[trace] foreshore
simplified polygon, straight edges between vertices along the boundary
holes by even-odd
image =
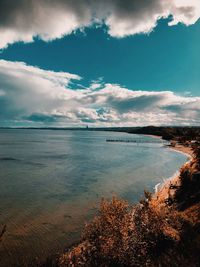
[[[162,202],[169,197],[169,188],[172,183],[175,185],[178,185],[179,183],[179,178],[180,170],[177,170],[175,174],[174,172],[174,175],[161,182],[160,183],[155,185],[155,187],[154,200],[155,198],[158,205],[158,201],[161,202]],[[175,144],[174,146],[170,145],[166,145],[166,148],[183,154],[187,156],[188,160],[184,163],[182,167],[190,163],[193,159],[193,151],[191,147],[182,145],[180,144]],[[148,134],[141,134],[152,138],[161,139],[162,141],[162,136],[158,135]]]
[[[168,199],[173,196],[174,190],[170,188],[173,186],[179,186],[180,182],[180,170],[176,170],[178,171],[171,177],[170,177],[163,182],[155,186],[155,192],[153,196],[152,203],[155,209],[158,210],[164,208],[165,203],[167,200]],[[193,159],[193,151],[191,147],[184,146],[184,145],[177,144],[174,146],[166,146],[170,149],[174,151],[176,151],[185,155],[188,157],[188,161],[184,163],[182,167],[181,168],[189,164]],[[156,138],[158,138],[157,135]]]
[[[177,151],[186,155],[191,160],[193,157],[193,151],[191,147],[187,147],[183,145],[178,144],[178,145],[173,146],[175,147],[170,146],[170,149]]]
[[[176,184],[178,184],[179,176],[179,170],[177,170],[177,172],[172,176],[165,180],[164,183],[160,183],[156,185],[155,186],[155,192],[156,198],[159,196],[163,195],[163,197],[167,198],[166,191],[164,194],[164,191],[168,190],[170,185],[172,182]],[[191,147],[182,145],[181,144],[177,144],[174,146],[168,145],[166,146],[167,148],[172,150],[183,154],[187,156],[189,160],[182,165],[184,166],[189,163],[193,160],[193,151]],[[153,135],[145,134],[145,136],[147,136],[158,139],[162,139],[162,136],[157,135]]]
[[[193,156],[193,152],[191,147],[187,147],[183,145],[177,144],[174,146],[167,146],[171,149],[179,152],[184,154],[188,156],[188,158],[192,158]],[[145,134],[145,136],[147,136],[158,139],[162,139],[162,136],[154,135],[149,135]]]

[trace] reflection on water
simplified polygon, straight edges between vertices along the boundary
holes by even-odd
[[[0,180],[1,184],[0,203],[0,224],[7,224],[7,231],[0,246],[0,266],[11,266],[13,262],[31,259],[35,257],[45,257],[60,250],[76,241],[85,222],[95,214],[97,205],[102,196],[110,197],[113,192],[122,197],[132,202],[137,201],[141,196],[144,188],[151,190],[162,178],[171,176],[183,163],[187,158],[182,154],[170,151],[159,144],[109,143],[105,139],[127,138],[127,134],[123,133],[105,132],[34,130],[0,130]],[[151,139],[151,137],[145,137],[134,135],[134,138],[145,139]]]

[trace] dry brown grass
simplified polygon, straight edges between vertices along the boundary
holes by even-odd
[[[62,256],[60,260],[61,266],[133,266],[155,266],[156,262],[156,258],[160,256],[165,248],[170,246],[173,241],[170,236],[168,236],[164,233],[163,229],[165,225],[165,220],[161,220],[159,216],[149,207],[148,200],[144,199],[141,203],[133,207],[131,207],[123,200],[113,197],[111,201],[102,200],[99,216],[98,214],[91,223],[87,225],[84,231],[81,244]]]

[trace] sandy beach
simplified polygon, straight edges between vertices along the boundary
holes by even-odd
[[[193,156],[193,152],[191,147],[187,147],[183,145],[177,144],[173,147],[174,146],[167,146],[171,149],[177,151],[186,155],[191,159]],[[149,135],[145,134],[145,136],[147,136],[158,139],[162,139],[162,137],[157,135]]]
[[[158,201],[162,202],[169,197],[170,192],[169,188],[171,184],[176,185],[180,184],[179,183],[179,170],[177,170],[177,172],[171,177],[170,177],[167,179],[162,183],[160,183],[155,186],[155,190],[154,199],[156,199],[156,201]],[[176,151],[185,155],[188,157],[188,160],[182,167],[190,163],[193,159],[193,152],[191,147],[189,147],[179,144],[174,145],[176,146],[172,146],[170,145],[165,147],[168,148],[168,149]],[[158,139],[162,139],[162,137],[157,135],[153,135],[145,134],[145,136],[147,136]]]
[[[180,170],[176,170],[178,171],[171,177],[170,177],[163,182],[158,185],[155,186],[155,192],[152,199],[151,203],[155,210],[156,210],[160,212],[162,210],[161,209],[165,208],[165,204],[168,198],[172,197],[174,193],[174,189],[172,189],[172,186],[179,186],[180,184],[180,179],[179,181],[180,175]],[[189,164],[193,159],[193,153],[192,148],[184,146],[185,145],[176,144],[174,147],[170,146],[167,147],[167,148],[184,154],[188,157],[188,161],[181,167],[183,167]]]
[[[191,147],[188,147],[178,144],[174,147],[171,147],[170,145],[170,149],[177,151],[184,154],[188,156],[189,159],[192,159],[193,157],[193,152]]]

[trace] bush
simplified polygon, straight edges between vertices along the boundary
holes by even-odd
[[[200,142],[196,142],[196,143],[193,149],[195,161],[196,161],[196,165],[198,170],[200,170]]]
[[[68,253],[62,256],[60,260],[61,266],[116,266],[132,266],[136,267],[147,266],[155,266],[155,258],[159,257],[168,246],[171,245],[172,239],[168,237],[163,233],[164,221],[152,211],[147,200],[143,204],[139,204],[131,208],[126,201],[113,197],[111,201],[102,200],[99,215],[95,217],[91,223],[87,225],[84,231],[81,244]]]

